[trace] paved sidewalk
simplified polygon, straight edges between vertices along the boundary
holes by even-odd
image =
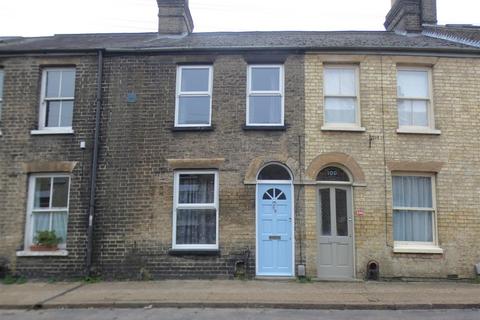
[[[253,308],[257,307],[311,309],[451,309],[480,308],[480,285],[467,283],[437,282],[419,282],[415,283],[395,282],[323,282],[301,283],[293,281],[186,280],[169,280],[167,281],[130,282],[103,282],[92,284],[70,283],[29,283],[18,285],[0,285],[0,308],[5,309],[40,308],[86,308],[90,307],[105,308],[115,307],[119,308],[146,307],[190,307]]]

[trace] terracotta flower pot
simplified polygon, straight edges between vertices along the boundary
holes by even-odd
[[[31,245],[30,248],[31,251],[54,251],[58,250],[58,245],[52,245],[34,244],[36,245]]]

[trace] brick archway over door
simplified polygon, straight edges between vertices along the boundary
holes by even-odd
[[[352,176],[354,184],[366,184],[365,177],[363,171],[354,158],[344,153],[338,152],[331,152],[322,154],[313,159],[306,171],[306,179],[311,181],[315,181],[318,174],[323,168],[329,165],[333,165],[337,164],[342,166],[349,170]]]

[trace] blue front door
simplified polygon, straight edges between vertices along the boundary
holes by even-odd
[[[292,229],[292,186],[289,184],[259,184],[257,194],[257,243],[258,249],[257,274],[265,276],[293,276],[293,265],[292,256],[293,252]]]

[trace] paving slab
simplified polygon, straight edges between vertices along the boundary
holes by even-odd
[[[300,283],[293,281],[247,281],[225,280],[164,280],[166,281],[128,282],[102,282],[93,284],[71,283],[45,283],[33,282],[20,285],[0,285],[0,308],[29,308],[33,307],[54,308],[123,307],[121,308],[150,306],[157,307],[249,307],[321,309],[401,309],[480,308],[480,284],[453,282],[324,282]]]
[[[259,307],[321,309],[419,309],[442,308],[480,308],[480,284],[438,282],[424,283],[360,282],[316,282],[303,284],[293,281],[246,281],[224,280],[167,280],[165,281],[133,282],[105,282],[86,285],[44,303],[42,307],[49,308],[68,307],[72,308],[99,307],[143,307],[147,306],[160,307]]]
[[[47,283],[33,282],[35,283],[16,284],[8,285],[0,284],[0,306],[2,309],[15,308],[30,308],[46,300],[59,295],[75,288],[82,284],[81,283],[75,282],[63,282],[51,284]]]

